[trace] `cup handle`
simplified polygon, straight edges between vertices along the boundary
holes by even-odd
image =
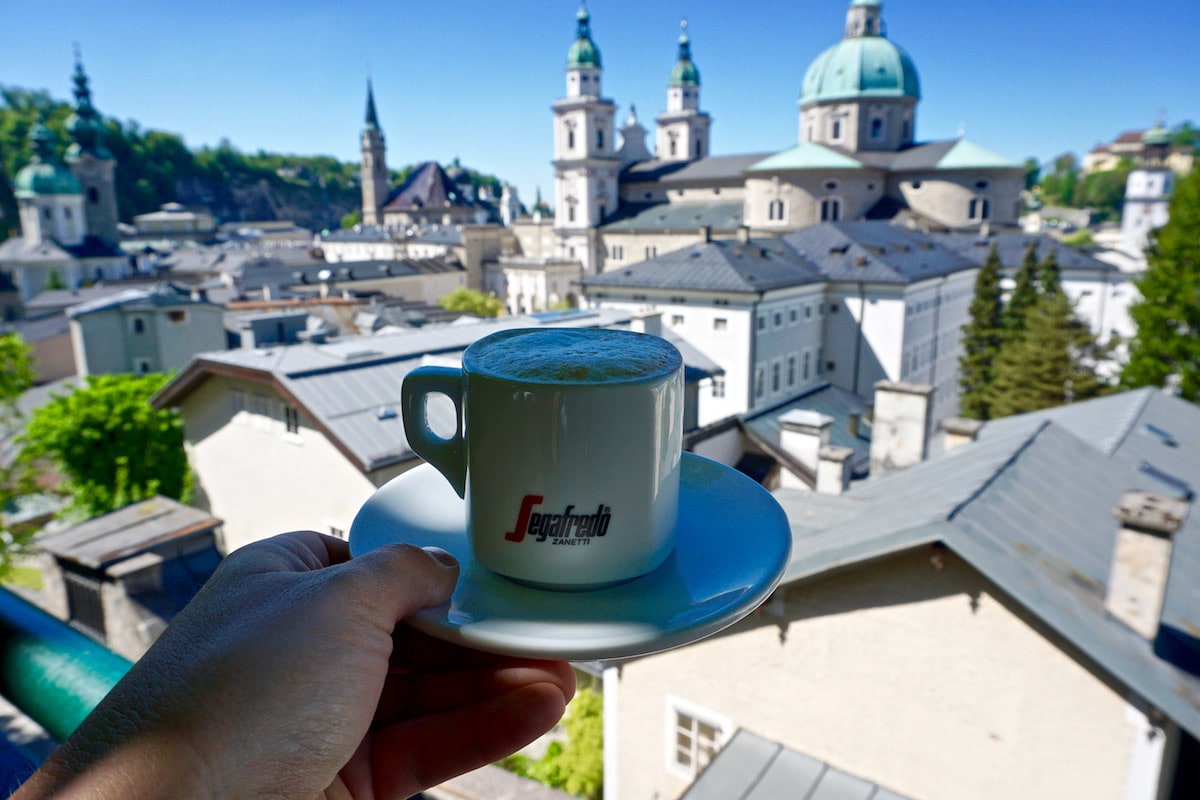
[[[461,369],[427,366],[415,369],[404,378],[401,390],[403,425],[410,448],[440,471],[461,498],[465,496],[466,469],[466,450],[463,435],[463,413],[462,402],[463,374]],[[427,396],[434,393],[443,394],[450,398],[456,409],[456,433],[448,439],[441,438],[430,429],[427,416]]]

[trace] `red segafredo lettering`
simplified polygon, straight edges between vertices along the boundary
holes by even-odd
[[[522,542],[527,535],[536,537],[536,542],[544,542],[548,539],[559,540],[570,538],[585,539],[605,536],[611,521],[611,507],[600,504],[594,514],[574,514],[575,505],[568,505],[562,514],[534,512],[534,507],[540,505],[544,498],[537,495],[527,495],[522,499],[514,529],[504,535],[507,541]]]

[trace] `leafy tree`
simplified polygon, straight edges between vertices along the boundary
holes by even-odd
[[[1039,161],[1033,157],[1027,157],[1024,162],[1025,175],[1024,184],[1026,190],[1031,190],[1038,184],[1041,173],[1041,166]]]
[[[989,412],[993,418],[1028,412],[1091,398],[1103,393],[1107,387],[1094,371],[1099,348],[1086,323],[1075,317],[1070,299],[1061,291],[1040,294],[1034,304],[1025,312],[1025,330],[1014,339],[1005,340],[994,364],[994,379],[989,396]]]
[[[468,313],[480,317],[499,317],[504,309],[502,301],[495,297],[476,290],[464,288],[459,288],[439,299],[438,304],[448,310]]]
[[[0,338],[0,430],[5,438],[11,435],[20,421],[21,415],[16,404],[21,394],[32,386],[34,378],[30,348],[18,334],[2,334]],[[0,578],[11,570],[13,556],[20,552],[34,531],[20,531],[5,531],[0,538]],[[0,467],[0,506],[8,506],[19,496],[24,493],[18,472],[11,466]]]
[[[1054,164],[1054,171],[1042,177],[1041,186],[1043,198],[1046,203],[1054,205],[1073,206],[1075,201],[1075,193],[1078,175],[1078,165],[1074,154],[1067,153],[1056,158]]]
[[[1003,340],[1002,320],[1001,263],[997,247],[994,243],[975,281],[974,296],[969,309],[970,320],[963,328],[962,344],[963,354],[960,360],[960,413],[974,419],[985,420],[989,419],[989,392],[993,379],[993,364]]]
[[[1030,242],[1026,249],[1022,263],[1015,274],[1015,285],[1006,303],[1002,317],[1002,326],[1006,341],[1020,336],[1025,327],[1025,313],[1037,301],[1037,279],[1038,267],[1036,242]]]
[[[594,689],[584,687],[577,692],[570,705],[564,723],[567,735],[567,745],[554,741],[540,760],[535,761],[520,753],[506,758],[500,764],[511,771],[582,798],[597,800],[601,797],[603,776],[603,697]]]
[[[192,483],[183,444],[183,424],[176,410],[155,410],[148,401],[168,380],[167,374],[133,375],[89,375],[86,385],[67,394],[55,395],[51,401],[33,412],[23,438],[22,462],[29,466],[39,459],[50,459],[64,475],[75,507],[95,516],[156,494],[189,501]]]
[[[1200,170],[1194,170],[1177,182],[1170,205],[1168,222],[1154,233],[1147,254],[1147,269],[1137,284],[1141,298],[1129,308],[1138,331],[1129,344],[1129,359],[1122,372],[1122,383],[1127,386],[1164,386],[1169,380],[1178,381],[1180,395],[1194,402],[1200,402],[1200,236]]]
[[[355,209],[342,217],[340,222],[343,229],[351,229],[362,223],[362,218],[361,209]]]

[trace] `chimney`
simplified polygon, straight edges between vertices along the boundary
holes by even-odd
[[[950,450],[962,445],[974,442],[977,438],[979,432],[983,425],[982,421],[958,417],[953,417],[942,421],[941,428],[945,434],[944,441],[944,450]]]
[[[823,445],[818,452],[818,465],[816,473],[816,491],[822,494],[839,495],[843,493],[849,488],[850,470],[850,459],[854,452],[851,448],[832,445]]]
[[[655,311],[647,311],[645,312],[638,312],[634,314],[630,322],[630,330],[641,333],[662,337],[662,313]]]
[[[883,380],[875,383],[874,414],[870,454],[870,470],[873,477],[880,477],[888,472],[905,468],[921,462],[926,457],[931,418],[932,397],[934,390],[933,386]]]
[[[1171,537],[1180,527],[1189,507],[1188,501],[1143,491],[1126,491],[1114,513],[1121,524],[1114,547],[1105,601],[1105,609],[1147,639],[1156,638],[1171,557],[1172,544]]]
[[[748,243],[750,238],[750,228],[746,225],[740,225],[737,230],[737,240],[742,243]]]
[[[801,465],[814,478],[818,472],[820,450],[829,443],[832,418],[811,410],[793,409],[782,415],[779,419],[781,425],[780,446],[785,453]],[[812,488],[809,484],[785,469],[781,476],[781,486],[788,488]]]
[[[699,235],[703,243],[709,243],[712,239],[712,229],[710,225],[701,225],[699,228]]]

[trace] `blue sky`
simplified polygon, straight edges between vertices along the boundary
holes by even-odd
[[[368,72],[372,76],[391,166],[452,159],[515,183],[528,203],[537,187],[552,196],[551,103],[564,94],[564,58],[574,36],[577,0],[399,2],[215,0],[202,4],[117,0],[103,5],[82,0],[13,1],[6,8],[4,45],[0,47],[0,84],[48,90],[55,98],[69,99],[73,43],[79,42],[100,113],[181,135],[192,148],[226,139],[241,150],[328,155],[357,162]],[[1018,161],[1030,155],[1046,161],[1067,150],[1081,154],[1127,129],[1149,127],[1161,112],[1169,125],[1187,119],[1200,126],[1200,3],[1196,0],[1095,0],[1085,3],[1047,3],[1034,0],[884,0],[887,35],[914,58],[923,88],[916,133],[923,141],[953,137],[961,127],[970,140]],[[713,117],[713,154],[782,150],[797,141],[797,99],[804,72],[817,55],[840,39],[848,0],[590,0],[593,34],[604,61],[604,93],[616,102],[623,121],[633,101],[645,126],[665,107],[665,85],[675,56],[680,17],[686,16],[702,83],[701,104]]]

